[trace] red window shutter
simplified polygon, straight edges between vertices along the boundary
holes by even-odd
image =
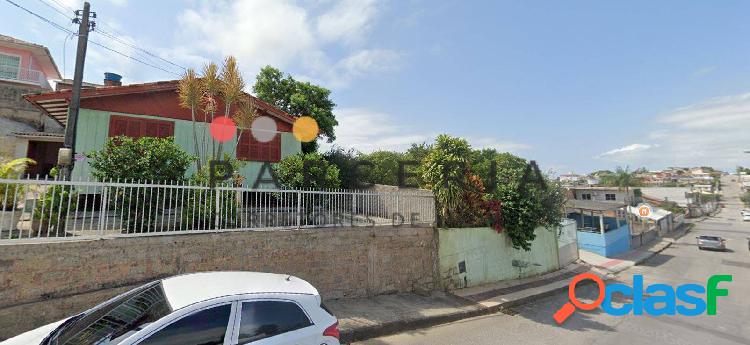
[[[110,116],[109,130],[108,137],[113,137],[126,135],[127,129],[127,119],[123,117],[117,116]]]
[[[174,132],[174,123],[165,121],[155,121],[155,126],[157,130],[155,137],[163,138],[172,137]]]
[[[250,160],[249,146],[251,133],[245,130],[242,130],[240,139],[237,146],[236,158],[242,160]]]
[[[134,117],[113,115],[110,118],[109,137],[124,135],[136,139],[142,137],[157,137],[166,138],[174,135],[174,121],[153,120]]]
[[[158,131],[159,121],[143,120],[142,123],[144,130],[143,132],[145,137],[159,137],[158,135]]]
[[[273,140],[268,143],[269,145],[269,161],[272,162],[279,162],[280,160],[281,151],[280,142],[280,135],[276,135]]]
[[[142,130],[142,126],[140,122],[135,119],[127,119],[127,126],[126,133],[125,135],[132,138],[137,138],[141,137]]]

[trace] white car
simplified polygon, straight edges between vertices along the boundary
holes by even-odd
[[[743,221],[750,221],[750,210],[744,210],[741,212]]]
[[[122,294],[76,316],[25,333],[0,343],[4,345],[101,345],[108,344],[129,345],[133,344],[154,345],[216,345],[220,344],[285,345],[339,345],[338,321],[321,303],[321,298],[316,289],[306,281],[289,275],[247,272],[207,272],[181,275],[152,282]]]

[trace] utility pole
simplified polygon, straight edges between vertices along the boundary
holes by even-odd
[[[79,24],[77,49],[75,69],[71,100],[69,105],[63,146],[58,156],[58,161],[62,166],[62,175],[65,180],[70,180],[75,159],[75,142],[78,114],[79,116],[80,97],[88,39],[88,33],[95,27],[95,22],[89,20],[90,16],[95,19],[97,13],[90,13],[90,3],[85,1],[83,10],[76,11],[76,18],[72,21]]]

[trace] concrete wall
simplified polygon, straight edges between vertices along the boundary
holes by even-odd
[[[556,238],[557,230],[551,230],[540,228],[535,230],[536,238],[532,244],[530,252],[513,248],[510,240],[506,234],[495,232],[491,227],[475,228],[439,229],[439,256],[441,281],[445,289],[468,287],[505,280],[532,276],[559,269],[558,256],[558,246]],[[459,265],[462,261],[465,265],[465,273],[460,272]]]
[[[310,281],[326,299],[366,296],[389,293],[430,290],[435,287],[437,263],[437,235],[433,228],[404,227],[390,227],[313,229],[300,231],[234,232],[115,238],[87,241],[6,245],[0,247],[0,340],[84,310],[132,286],[161,277],[190,272],[222,270],[243,270],[291,274]]]
[[[76,148],[76,153],[87,153],[102,149],[108,139],[110,115],[118,115],[170,121],[175,122],[174,133],[176,143],[188,153],[194,154],[194,149],[192,131],[192,122],[151,116],[137,115],[87,109],[81,109],[78,122]],[[292,133],[281,133],[281,158],[301,152],[301,143],[295,139]],[[252,185],[258,177],[263,162],[252,162],[248,161],[239,171],[246,179],[246,184]],[[91,175],[90,165],[85,160],[76,162],[73,173],[73,179],[88,179]],[[224,144],[224,151],[231,156],[235,156],[236,137]],[[202,133],[203,127],[207,128],[207,124],[197,123],[198,133]],[[196,168],[192,163],[186,175],[192,174]],[[271,177],[266,173],[266,179]]]
[[[617,229],[605,232],[604,234],[581,231],[577,231],[578,243],[579,248],[585,250],[595,253],[602,256],[609,257],[628,251],[630,244],[630,230],[627,224],[626,224]]]

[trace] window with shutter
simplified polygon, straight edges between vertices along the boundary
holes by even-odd
[[[149,137],[157,137],[164,138],[174,136],[174,122],[170,121],[147,119],[143,118],[115,115],[110,116],[109,133],[109,137],[122,136],[127,136],[132,138]]]
[[[281,157],[281,152],[280,135],[276,135],[270,142],[260,142],[256,140],[248,130],[242,132],[243,134],[237,147],[236,158],[242,160],[251,161],[274,162],[280,161]]]

